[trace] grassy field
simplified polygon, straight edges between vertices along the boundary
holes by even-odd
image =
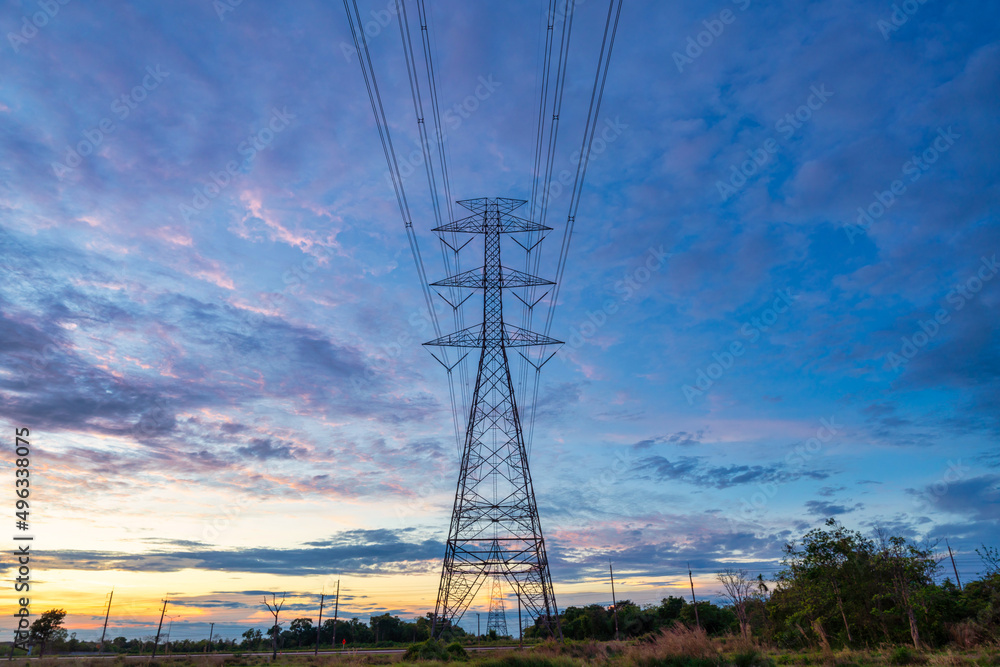
[[[780,665],[846,667],[925,665],[929,667],[1000,667],[1000,645],[987,645],[971,650],[951,649],[919,652],[907,647],[889,647],[884,649],[796,652],[763,647],[737,637],[711,639],[696,631],[680,628],[665,632],[649,641],[631,642],[549,642],[521,650],[467,651],[456,643],[448,646],[434,642],[414,645],[404,654],[383,655],[346,652],[315,656],[307,654],[279,655],[274,667],[335,667],[339,665],[456,665],[465,664],[478,667],[561,667],[575,665],[603,665],[609,667],[773,667]],[[254,655],[222,657],[209,655],[188,657],[176,655],[156,658],[167,667],[260,667],[272,664],[269,656]],[[150,662],[148,658],[134,657],[128,658],[101,659],[89,658],[68,659],[50,658],[28,661],[16,659],[9,663],[12,667],[119,667]]]

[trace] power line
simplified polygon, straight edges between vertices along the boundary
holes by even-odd
[[[356,0],[352,0],[354,11],[352,15],[348,0],[344,0],[344,5],[369,98],[393,187],[430,319],[436,335],[442,335],[417,237],[413,229],[411,214],[390,132],[362,22]],[[414,103],[420,131],[432,200],[436,217],[440,226],[440,208],[438,202],[432,163],[429,159],[426,132],[416,72],[412,65],[414,60],[408,25],[401,22],[400,26]],[[461,448],[460,418],[458,412],[452,369],[462,361],[452,365],[444,351],[444,361],[438,360],[448,371],[450,401],[457,446]],[[437,135],[440,141],[439,111],[436,96],[436,83],[431,84]],[[425,36],[425,59],[430,77],[432,73],[429,44]],[[466,403],[464,382],[461,388],[463,399],[463,411]],[[405,4],[399,8],[405,22]],[[422,31],[426,34],[426,24],[422,17]],[[447,166],[442,162],[442,173],[447,174]],[[450,193],[450,185],[445,182],[446,193]],[[449,260],[444,256],[445,265],[447,270]],[[444,160],[443,148],[438,154]],[[425,16],[420,2],[421,16]]]
[[[434,121],[435,137],[449,222],[454,219],[452,206],[453,200],[451,190],[445,137],[441,117],[437,86],[425,0],[417,0],[418,14],[420,22],[426,72],[430,94],[432,115]],[[462,413],[468,413],[468,365],[458,361],[460,380],[460,389],[462,400]],[[461,257],[459,251],[458,236],[457,232],[451,232],[452,243],[448,245],[440,235],[438,239],[452,251],[455,264],[454,273],[461,273]],[[453,315],[455,319],[456,327],[460,330],[465,328],[465,317],[463,308],[453,306]],[[445,269],[451,276],[451,268],[445,259]],[[457,290],[452,290],[452,296],[456,294]]]
[[[356,50],[358,54],[366,87],[399,207],[429,314],[436,333],[440,334],[440,327],[433,304],[424,266],[416,236],[412,228],[412,221],[407,200],[379,90],[359,11],[356,0],[352,0],[355,13],[352,17],[348,0],[343,0]],[[363,51],[364,58],[359,57]],[[357,17],[357,28],[354,24]]]
[[[408,77],[423,159],[436,227],[442,227],[441,208],[438,193],[437,183],[426,125],[419,79],[405,4],[402,0],[396,0],[399,19],[399,25]],[[444,359],[442,365],[447,369],[450,400],[457,448],[461,453],[462,441],[458,409],[452,372],[453,368],[448,358],[447,349],[441,352]],[[447,276],[452,273],[451,263],[443,243],[441,247],[442,259]],[[425,59],[429,78],[432,71],[428,53],[425,49]],[[461,329],[457,308],[453,308],[453,314],[457,328]],[[453,301],[457,301],[457,288],[452,287],[450,293]],[[439,156],[442,160],[442,175],[446,172],[443,157],[439,150]],[[421,19],[421,32],[426,33],[426,24]],[[440,126],[435,124],[435,134],[440,138]],[[433,94],[437,88],[429,81],[429,86]],[[437,110],[437,103],[435,98],[432,102],[432,109]],[[437,120],[438,116],[435,110],[434,116]],[[450,185],[445,188],[450,193]]]
[[[534,220],[540,179],[540,165],[545,128],[545,112],[547,108],[549,79],[554,31],[553,21],[555,14],[556,0],[549,0],[548,11],[545,17],[546,28],[541,70],[541,78],[533,166],[533,176],[529,219]],[[533,232],[528,234],[525,246],[525,273],[537,275],[541,248],[534,256],[536,265],[532,266],[532,251],[545,239],[544,232],[538,232],[541,237],[536,243]],[[535,304],[533,287],[525,288],[525,298],[519,298],[523,302],[522,319],[522,328],[530,330],[533,311]],[[529,362],[526,358],[519,366],[520,406],[527,407],[526,399]],[[527,449],[530,455],[530,438]]]
[[[566,18],[562,26],[553,92],[551,121],[548,125],[548,138],[542,181],[539,185],[537,166],[541,162],[536,152],[533,188],[532,219],[536,219],[534,211],[536,197],[542,200],[538,208],[537,221],[544,227],[547,214],[551,175],[554,166],[559,124],[572,30],[573,17],[575,13],[575,0],[566,0],[564,5]],[[543,94],[540,106],[539,134],[536,138],[536,150],[540,151],[544,142],[541,136],[544,132],[545,111],[548,107],[547,94],[549,83],[548,79],[551,66],[551,43],[546,51],[546,61],[543,65]],[[529,429],[526,439],[526,446],[529,457],[532,448],[534,416],[536,411],[538,387],[542,360],[540,355],[537,364],[524,357],[525,363],[533,366],[536,372],[532,399],[530,405]],[[535,301],[536,287],[526,288],[524,328],[530,331]],[[550,0],[550,8],[547,18],[547,30],[551,34],[555,13],[556,2]],[[526,269],[526,273],[537,275],[541,251],[535,254],[534,265]],[[530,245],[525,248],[529,256],[526,260],[526,267],[530,264],[530,248],[535,247]],[[527,391],[526,382],[522,382],[522,395]],[[547,34],[547,42],[554,39],[554,35]],[[524,376],[528,373],[527,366],[523,364]],[[529,236],[528,243],[533,243],[533,237]]]
[[[576,216],[591,152],[609,69],[611,57],[617,32],[623,0],[617,0],[617,9],[615,9],[616,0],[610,0],[594,82],[590,100],[581,149],[581,159],[577,166],[557,268],[544,330],[545,336],[550,333],[562,283],[570,244],[575,226]],[[528,440],[529,452],[533,437],[537,399],[540,377],[540,367],[536,367],[531,414],[529,418]],[[547,195],[543,192],[543,203]],[[561,108],[561,90],[559,103]],[[571,21],[571,15],[566,22]]]

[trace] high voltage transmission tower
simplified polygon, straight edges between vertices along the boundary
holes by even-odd
[[[443,225],[433,231],[478,234],[484,237],[484,265],[480,268],[462,272],[432,284],[432,286],[483,289],[483,323],[426,342],[425,345],[480,349],[480,355],[434,619],[434,630],[458,622],[487,578],[496,577],[506,580],[531,618],[540,619],[553,635],[558,632],[557,610],[509,365],[508,349],[561,343],[554,339],[505,323],[503,313],[503,289],[549,285],[553,282],[501,265],[501,237],[506,234],[541,232],[550,228],[510,215],[526,201],[503,198],[483,198],[457,202],[474,215]]]
[[[492,582],[487,629],[487,633],[493,631],[497,637],[504,637],[508,635],[505,612],[503,579],[499,576],[494,576]]]

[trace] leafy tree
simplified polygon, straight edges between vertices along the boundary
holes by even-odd
[[[338,637],[347,639],[350,644],[361,644],[372,643],[374,640],[374,632],[368,625],[364,624],[357,618],[353,618],[348,622],[343,635],[338,628]]]
[[[833,519],[826,521],[826,529],[816,529],[805,534],[801,548],[792,543],[785,546],[784,569],[779,575],[780,602],[789,603],[793,610],[787,621],[794,625],[805,636],[803,626],[812,628],[821,641],[826,641],[826,629],[841,623],[844,631],[843,644],[853,643],[852,624],[848,620],[848,605],[866,605],[867,601],[858,599],[860,580],[870,576],[874,547],[872,542],[855,531],[848,530]],[[850,584],[850,591],[845,591],[845,582]]]
[[[564,636],[571,639],[586,639],[609,640],[614,634],[614,625],[612,616],[608,609],[601,605],[593,604],[585,607],[567,607],[561,616],[561,626]],[[530,628],[530,636],[534,636],[534,628]]]
[[[386,641],[403,641],[401,629],[402,621],[397,617],[386,613],[378,616],[371,616],[369,623],[373,630],[375,637],[375,642]]]
[[[260,629],[251,628],[242,633],[243,641],[240,646],[247,650],[259,650],[262,641],[263,635]]]
[[[937,562],[931,558],[931,550],[921,550],[901,537],[888,535],[883,529],[877,529],[878,550],[876,556],[876,573],[892,584],[889,593],[895,604],[906,616],[912,641],[915,648],[920,650],[921,644],[917,620],[916,608],[921,605],[921,592],[933,583],[933,576],[937,568]]]
[[[425,641],[430,638],[431,628],[431,622],[432,614],[426,614],[428,615],[417,618],[415,623],[416,627],[415,632],[417,642]]]
[[[720,607],[708,601],[698,601],[697,606],[697,621],[695,613],[695,605],[691,604],[685,605],[681,610],[679,621],[688,627],[694,627],[699,621],[701,626],[709,635],[716,635],[723,634],[738,627],[738,620],[731,609]]]
[[[33,645],[39,645],[39,657],[43,656],[46,645],[49,641],[57,639],[64,639],[66,635],[66,631],[61,627],[67,612],[62,609],[53,609],[45,612],[37,619],[32,623],[29,629],[29,639]]]
[[[300,648],[304,644],[309,645],[314,643],[316,638],[316,631],[313,627],[311,618],[299,618],[293,620],[289,627],[289,631],[296,646]]]
[[[680,614],[687,603],[685,599],[680,597],[670,596],[667,598],[663,598],[660,605],[657,609],[657,613],[661,621],[666,625],[671,625],[680,618]]]
[[[986,602],[970,595],[971,585],[964,592],[948,581],[937,585],[933,578],[939,567],[930,550],[876,528],[871,540],[831,519],[822,527],[804,535],[801,546],[786,544],[782,570],[765,606],[766,631],[780,646],[791,647],[819,642],[860,645],[911,643],[915,647],[946,644],[957,625],[959,635],[984,634],[985,629],[973,619]]]

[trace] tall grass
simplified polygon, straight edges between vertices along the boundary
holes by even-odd
[[[721,657],[717,646],[702,628],[691,628],[679,624],[663,631],[649,642],[626,649],[624,664],[639,667],[718,667],[721,663]]]

